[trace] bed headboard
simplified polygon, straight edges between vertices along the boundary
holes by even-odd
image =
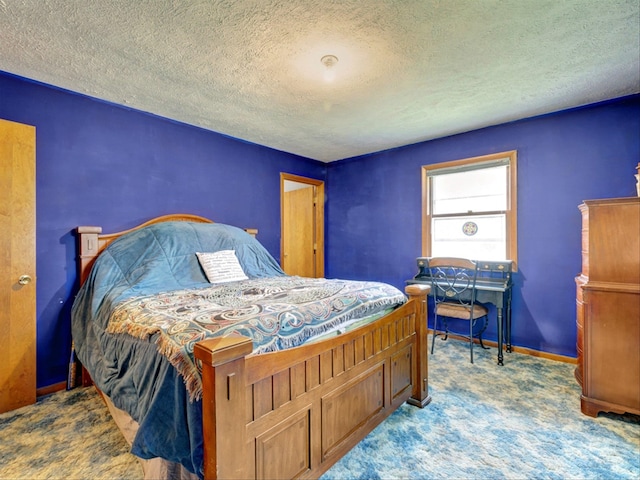
[[[206,223],[215,223],[211,220],[200,216],[188,214],[171,214],[154,218],[144,223],[130,229],[118,232],[107,234],[102,234],[102,227],[98,226],[80,226],[76,227],[78,255],[78,275],[81,286],[89,274],[94,261],[105,248],[113,241],[123,235],[153,224],[172,221],[180,221]],[[258,232],[258,229],[246,229],[244,230],[255,238]]]

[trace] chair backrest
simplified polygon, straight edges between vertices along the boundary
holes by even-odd
[[[477,263],[468,259],[452,257],[434,257],[426,259],[431,283],[431,290],[432,296],[436,304],[444,302],[453,303],[457,303],[464,306],[470,306],[475,303],[476,293],[476,283],[478,271]]]

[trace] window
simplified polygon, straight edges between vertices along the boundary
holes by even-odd
[[[515,270],[517,262],[516,174],[516,150],[496,154],[442,163],[423,167],[423,256],[454,256],[482,260],[513,260]]]

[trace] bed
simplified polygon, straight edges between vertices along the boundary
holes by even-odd
[[[72,330],[75,352],[83,367],[83,384],[94,383],[107,402],[133,451],[143,462],[146,477],[201,478],[317,478],[404,402],[420,407],[429,404],[427,372],[425,302],[429,287],[417,285],[406,286],[402,301],[392,307],[353,286],[353,294],[336,299],[328,296],[335,291],[345,292],[347,282],[337,286],[325,279],[302,279],[288,276],[255,238],[256,230],[242,230],[193,215],[182,214],[158,217],[132,229],[105,235],[100,227],[82,226],[77,228],[79,278],[82,285],[72,307]],[[210,281],[208,266],[199,254],[229,253],[247,278],[228,277]],[[260,317],[249,316],[259,302],[245,302],[247,295],[261,298]],[[315,296],[323,300],[309,310],[302,310]],[[223,312],[211,310],[209,302],[226,307]],[[322,317],[326,324],[311,323],[310,317]],[[375,303],[382,308],[376,315],[369,306]],[[392,288],[372,281],[374,289]],[[356,304],[355,298],[367,300]]]

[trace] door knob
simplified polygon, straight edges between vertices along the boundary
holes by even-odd
[[[26,285],[30,283],[32,279],[29,275],[23,275],[19,277],[18,283],[22,285]]]

